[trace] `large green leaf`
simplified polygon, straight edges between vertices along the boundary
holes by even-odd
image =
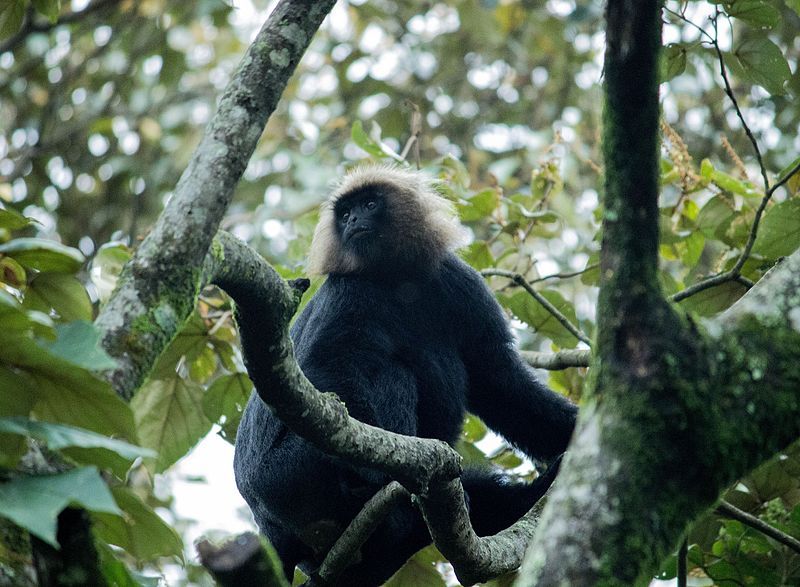
[[[25,290],[23,307],[48,313],[53,308],[63,320],[92,320],[92,305],[86,290],[82,284],[72,275],[57,273],[41,273],[33,278]]]
[[[131,403],[141,444],[156,451],[158,455],[155,466],[157,472],[162,472],[185,455],[211,428],[211,423],[203,411],[203,387],[175,376],[169,379],[160,379],[152,380],[135,395]]]
[[[57,547],[56,532],[58,514],[69,505],[79,505],[89,510],[120,515],[121,511],[117,506],[108,488],[95,467],[84,467],[53,475],[18,478],[0,485],[0,516],[7,518],[51,545]]]
[[[765,36],[747,39],[736,46],[732,54],[726,56],[726,61],[734,70],[739,72],[748,80],[763,87],[770,93],[774,95],[784,93],[784,85],[791,75],[791,71],[788,64],[779,47]]]
[[[116,367],[116,361],[101,347],[101,334],[92,323],[81,321],[56,326],[57,337],[55,341],[41,343],[49,352],[70,363],[94,371],[100,371]]]
[[[764,215],[759,225],[757,237],[752,251],[770,259],[774,259],[791,254],[800,246],[800,198],[794,198],[780,203],[769,208]]]
[[[36,421],[25,418],[13,417],[9,418],[0,418],[0,432],[28,436],[46,443],[51,450],[58,450],[69,447],[94,448],[100,448],[112,451],[126,459],[131,461],[139,457],[155,457],[155,452],[151,450],[107,437],[82,428],[60,424]]]
[[[774,6],[765,0],[731,0],[733,1],[723,2],[724,7],[727,14],[758,28],[772,28],[780,21],[780,14]]]
[[[12,35],[20,29],[24,18],[26,4],[25,0],[4,0],[0,5],[0,40]]]
[[[69,273],[75,273],[86,260],[80,251],[53,241],[35,238],[18,238],[7,243],[0,245],[0,253],[10,256],[22,265],[44,272]]]
[[[94,530],[101,539],[109,543],[120,547],[139,561],[149,561],[162,556],[169,556],[183,559],[183,543],[178,533],[165,522],[147,505],[140,500],[129,488],[115,487],[111,490],[117,504],[124,512],[124,518],[104,513],[97,513],[92,516],[95,522]]]
[[[128,439],[135,439],[132,413],[128,405],[114,393],[108,383],[98,378],[89,371],[74,365],[49,352],[31,339],[20,337],[5,339],[0,348],[0,362],[14,366],[17,370],[26,374],[36,395],[37,401],[34,410],[39,419],[73,425],[107,435],[120,435]]]
[[[203,398],[203,409],[206,416],[211,422],[215,422],[221,425],[224,438],[233,442],[245,407],[250,397],[253,387],[252,383],[247,375],[243,373],[236,373],[219,377],[208,389]]]
[[[711,316],[720,312],[728,308],[747,292],[747,288],[738,282],[730,281],[702,291],[694,295],[679,302],[680,306],[686,310],[697,314],[701,316]]]

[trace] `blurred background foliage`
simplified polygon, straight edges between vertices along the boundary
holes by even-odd
[[[61,497],[54,504],[78,503],[94,513],[96,539],[107,579],[121,585],[154,584],[165,575],[171,584],[211,584],[182,535],[192,522],[180,516],[169,484],[154,492],[156,481],[211,431],[232,442],[249,391],[227,298],[210,289],[129,407],[95,373],[109,365],[90,323],[130,253],[168,199],[243,52],[272,5],[265,0],[175,2],[170,0],[5,0],[0,9],[0,413],[1,515],[45,542],[54,540],[53,502],[31,503],[31,478]],[[441,181],[440,190],[452,200],[471,237],[461,255],[486,276],[511,317],[523,348],[543,352],[586,347],[531,295],[502,273],[522,276],[580,331],[591,337],[594,328],[603,168],[601,154],[603,3],[557,0],[355,1],[337,3],[300,64],[249,165],[223,227],[252,244],[287,277],[301,276],[319,202],[347,167],[370,160],[419,165]],[[668,296],[732,267],[743,251],[766,188],[788,173],[800,153],[800,2],[796,0],[668,1],[664,10],[661,278]],[[698,522],[689,537],[690,585],[787,585],[800,583],[800,553],[739,522],[713,515]],[[771,197],[741,277],[682,300],[679,304],[700,317],[729,308],[773,263],[800,247],[800,179],[794,175]],[[726,499],[788,534],[800,539],[800,454],[795,446],[739,483]],[[458,448],[469,462],[487,462],[530,478],[536,469],[470,417]],[[441,585],[455,580],[434,549],[426,549],[397,574],[392,585]],[[78,468],[44,477],[24,478],[13,472],[21,457],[46,446]],[[552,387],[580,401],[587,370],[574,368],[542,374]],[[740,109],[738,114],[721,75],[721,63]],[[208,463],[210,480],[230,462]],[[676,576],[675,559],[665,563],[663,579]],[[75,475],[96,489],[82,494]]]

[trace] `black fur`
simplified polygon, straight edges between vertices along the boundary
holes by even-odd
[[[448,252],[432,270],[419,273],[385,270],[329,276],[297,320],[291,332],[299,365],[318,390],[337,393],[354,418],[398,433],[441,439],[453,444],[457,440],[465,411],[476,413],[489,425],[532,458],[550,462],[566,449],[578,408],[538,382],[516,352],[503,312],[477,272]],[[237,485],[252,509],[258,525],[277,549],[289,578],[296,564],[312,572],[333,542],[363,505],[388,479],[376,471],[354,467],[326,455],[290,431],[254,393],[249,403],[238,432],[235,461]],[[417,550],[431,541],[420,514],[408,503],[394,511],[362,549],[360,561],[346,571],[339,584],[351,586],[381,584]],[[492,534],[514,522],[541,497],[555,474],[551,471],[531,485],[513,484],[494,473],[470,471],[463,476],[474,526],[479,534]],[[258,356],[255,348],[244,354]]]

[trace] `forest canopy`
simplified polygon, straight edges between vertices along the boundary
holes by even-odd
[[[184,532],[191,522],[176,515],[175,496],[159,490],[159,480],[210,433],[232,442],[252,385],[243,363],[230,298],[207,279],[205,264],[189,255],[192,243],[174,239],[173,262],[147,294],[152,304],[131,334],[110,344],[107,333],[126,318],[119,285],[132,276],[147,281],[157,270],[130,261],[183,190],[201,190],[205,171],[195,163],[206,129],[227,106],[225,91],[241,78],[275,99],[266,127],[229,127],[230,157],[242,173],[227,180],[233,198],[193,234],[210,242],[219,227],[254,248],[286,280],[301,278],[320,205],[344,170],[368,161],[420,167],[436,179],[471,236],[459,255],[484,277],[513,323],[521,350],[548,385],[603,418],[602,385],[617,375],[590,366],[590,357],[610,347],[599,308],[625,307],[625,299],[602,298],[601,244],[628,201],[616,199],[608,149],[627,147],[609,140],[607,84],[616,83],[606,46],[614,31],[604,3],[571,1],[337,2],[303,49],[263,80],[248,80],[245,54],[276,3],[263,1],[6,0],[0,8],[0,461],[0,584],[43,584],[44,569],[62,574],[66,559],[101,584],[149,585],[168,575],[170,584],[214,584]],[[642,184],[658,187],[657,209],[650,225],[625,225],[635,242],[657,233],[657,289],[682,320],[665,338],[686,328],[704,350],[678,357],[704,394],[670,384],[647,397],[679,398],[678,406],[652,401],[655,437],[674,440],[674,461],[660,461],[650,479],[693,497],[706,483],[715,494],[686,500],[693,520],[671,519],[645,497],[627,498],[651,532],[682,526],[686,533],[664,538],[672,554],[629,569],[632,577],[689,578],[692,585],[788,585],[800,582],[800,451],[796,442],[798,372],[787,367],[797,355],[798,303],[788,292],[752,291],[769,270],[794,267],[800,245],[800,44],[800,4],[795,0],[664,2],[657,76],[658,177],[639,169]],[[493,465],[527,480],[537,476],[536,466],[469,416],[456,449],[465,463]],[[749,298],[787,311],[770,327],[752,324],[751,346],[711,346],[733,305]],[[421,551],[390,581],[395,585],[444,585],[457,580],[442,554],[433,547]],[[731,368],[746,365],[748,379],[702,380],[701,365],[716,354]],[[633,441],[630,464],[646,462],[654,454]],[[637,423],[636,407],[621,401],[617,413]],[[741,421],[724,411],[740,400],[745,413]],[[316,278],[297,306],[299,311],[322,281]],[[592,479],[574,474],[575,488],[592,487]],[[231,463],[209,463],[208,479]],[[604,482],[587,491],[602,503]],[[684,431],[707,431],[685,442]],[[252,157],[240,144],[252,139]],[[622,362],[637,364],[632,349]],[[507,575],[488,584],[511,584]]]

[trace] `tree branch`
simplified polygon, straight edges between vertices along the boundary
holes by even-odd
[[[353,561],[358,551],[396,504],[402,500],[411,498],[409,494],[399,483],[393,481],[382,488],[366,503],[358,514],[352,521],[329,551],[316,574],[305,583],[306,587],[329,585],[335,585],[335,580]]]
[[[276,7],[250,47],[220,100],[218,109],[152,232],[146,237],[125,269],[115,292],[96,320],[96,324],[103,334],[103,347],[118,360],[118,367],[106,374],[119,395],[129,399],[142,382],[157,358],[192,310],[201,284],[200,268],[238,182],[262,133],[268,117],[273,111],[289,78],[320,24],[333,5],[335,0],[282,0]]]
[[[753,528],[800,554],[800,540],[781,531],[758,518],[740,509],[725,501],[721,501],[715,509],[715,513],[721,516],[735,520]]]

